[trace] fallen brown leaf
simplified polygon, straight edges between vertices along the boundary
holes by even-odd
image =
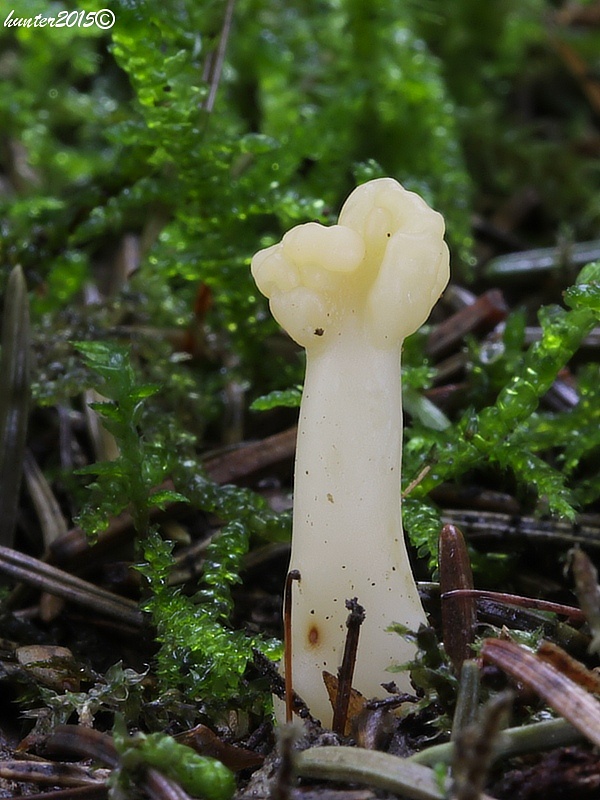
[[[523,647],[511,641],[496,639],[485,639],[481,652],[484,660],[497,666],[513,678],[535,692],[593,743],[600,746],[600,704],[592,695],[555,667]]]

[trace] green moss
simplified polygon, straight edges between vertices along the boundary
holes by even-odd
[[[139,782],[139,776],[147,769],[152,767],[178,783],[184,791],[193,797],[200,797],[209,800],[229,800],[235,790],[235,776],[224,764],[214,758],[198,754],[192,748],[177,742],[173,737],[160,733],[146,735],[139,732],[129,737],[124,722],[119,720],[115,728],[114,741],[119,757],[119,765],[111,777],[111,786],[131,791]]]
[[[3,135],[0,211],[0,290],[4,291],[10,268],[21,264],[31,290],[34,398],[39,405],[69,405],[84,387],[95,386],[107,399],[96,408],[119,442],[121,456],[114,462],[89,465],[88,502],[78,509],[82,523],[97,532],[122,508],[131,508],[143,548],[144,569],[151,592],[147,602],[159,632],[161,689],[175,688],[216,706],[246,692],[245,677],[252,646],[270,647],[229,630],[232,595],[243,557],[254,542],[289,538],[290,516],[274,514],[260,497],[247,490],[215,486],[202,473],[199,452],[219,441],[224,391],[231,381],[267,406],[297,403],[302,361],[289,353],[250,278],[249,258],[295,224],[315,219],[329,223],[353,185],[387,173],[422,194],[446,215],[456,275],[469,276],[472,220],[528,186],[538,187],[542,239],[565,224],[574,236],[595,235],[600,217],[597,163],[581,154],[595,120],[582,92],[573,91],[549,44],[543,0],[380,2],[330,0],[293,4],[263,0],[236,0],[233,24],[227,29],[222,0],[165,2],[111,2],[118,22],[112,29],[0,29],[0,125]],[[598,313],[597,273],[590,269],[563,295],[569,310],[550,308],[541,312],[542,340],[524,352],[525,313],[511,314],[500,343],[467,344],[468,402],[452,417],[434,415],[422,396],[434,377],[423,356],[422,334],[406,345],[404,385],[413,420],[405,435],[404,474],[408,484],[428,465],[430,471],[404,502],[405,524],[422,552],[434,553],[440,517],[427,498],[432,487],[483,472],[539,498],[539,507],[568,517],[600,496],[598,368],[593,363],[578,369],[580,404],[568,412],[547,412],[538,403],[580,344]],[[171,474],[185,499],[223,520],[222,532],[209,546],[203,583],[194,599],[172,591],[166,579],[172,560],[169,543],[160,543],[148,522],[151,508],[176,497],[155,490]],[[138,269],[116,296],[106,287],[125,235],[141,245]],[[594,68],[599,32],[581,29],[567,41]],[[107,293],[99,305],[83,305],[83,291],[90,280]],[[191,332],[202,344],[188,362],[176,350]],[[200,286],[212,300],[202,315],[193,311]],[[27,13],[47,13],[46,5],[35,0]],[[225,37],[227,45],[221,73],[215,69]],[[69,343],[84,340],[82,360]],[[540,95],[539,87],[553,86],[552,96]]]
[[[169,473],[173,460],[159,443],[151,445],[138,432],[144,401],[158,391],[158,385],[139,383],[131,363],[128,349],[113,343],[95,342],[77,342],[77,348],[82,354],[87,365],[98,376],[94,387],[107,400],[90,404],[90,408],[100,415],[104,428],[114,436],[119,449],[119,456],[113,460],[94,463],[79,470],[79,474],[93,474],[96,480],[88,487],[92,495],[86,507],[79,516],[79,524],[92,535],[106,528],[110,519],[125,509],[131,510],[136,531],[141,538],[149,532],[150,510],[155,507],[163,507],[167,502],[186,501],[185,497],[173,491],[157,489]]]
[[[597,322],[598,315],[594,310],[600,291],[598,282],[580,284],[564,293],[574,307],[568,310],[555,306],[542,308],[539,313],[542,338],[518,356],[522,329],[522,317],[507,325],[505,335],[507,363],[495,364],[487,389],[500,382],[494,402],[476,411],[471,407],[449,428],[436,432],[416,423],[407,433],[404,457],[404,481],[408,484],[428,465],[429,471],[412,491],[409,502],[405,503],[405,522],[414,542],[435,553],[435,522],[426,523],[427,512],[420,505],[432,488],[445,481],[458,481],[463,475],[476,470],[510,473],[519,486],[535,493],[544,508],[554,514],[573,520],[580,503],[596,496],[600,485],[596,469],[582,487],[569,484],[575,468],[596,450],[598,444],[596,390],[593,384],[596,368],[590,365],[582,373],[582,402],[572,410],[559,413],[538,412],[539,402]],[[541,457],[551,448],[559,464],[566,463],[566,470]],[[586,287],[584,298],[575,290],[582,285]],[[584,275],[592,275],[587,267]]]

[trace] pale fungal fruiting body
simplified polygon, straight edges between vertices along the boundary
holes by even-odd
[[[306,376],[300,414],[295,475],[292,552],[290,568],[300,571],[300,581],[293,586],[292,619],[293,687],[325,725],[331,722],[331,709],[322,678],[323,669],[336,674],[343,654],[347,599],[357,597],[367,614],[361,629],[353,686],[368,697],[382,696],[381,683],[392,679],[386,668],[412,658],[413,646],[385,629],[395,621],[416,629],[425,619],[407,557],[401,522],[400,485],[402,422],[400,358],[402,341],[425,321],[448,280],[449,271],[443,219],[418,196],[403,189],[396,181],[384,177],[358,187],[346,201],[336,226],[326,227],[313,222],[291,229],[278,244],[257,253],[252,262],[252,272],[259,289],[269,298],[273,316],[307,352]],[[406,690],[410,684],[397,675],[393,678]]]

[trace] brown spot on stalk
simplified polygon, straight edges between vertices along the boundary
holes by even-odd
[[[307,639],[310,646],[314,647],[318,645],[320,638],[318,626],[314,625],[309,629]]]

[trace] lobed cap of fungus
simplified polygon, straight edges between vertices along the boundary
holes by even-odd
[[[416,194],[406,190],[393,178],[380,178],[357,187],[346,200],[339,217],[339,224],[328,227],[313,222],[297,226],[285,234],[281,242],[258,252],[252,260],[251,271],[259,289],[269,300],[273,316],[295,341],[308,349],[322,347],[343,329],[349,317],[360,316],[373,346],[383,349],[392,347],[423,324],[449,279],[449,252],[444,240],[444,222],[442,216],[433,210]]]

